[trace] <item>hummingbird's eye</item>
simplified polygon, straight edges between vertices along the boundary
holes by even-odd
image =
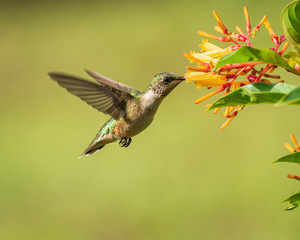
[[[171,78],[166,76],[164,78],[163,76],[163,81],[167,83],[169,83],[171,80]]]

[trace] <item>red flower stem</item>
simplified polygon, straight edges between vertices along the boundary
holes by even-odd
[[[260,74],[255,81],[255,82],[259,82],[259,81],[264,74],[265,74],[267,70],[271,68],[271,66],[272,65],[268,64],[267,65]]]
[[[272,40],[275,44],[274,52],[275,50],[275,53],[278,49],[281,43],[278,41],[278,37],[276,36],[272,38]]]
[[[286,38],[284,35],[283,35],[281,35],[280,38],[280,44],[287,39]]]
[[[265,72],[264,76],[268,78],[279,79],[280,79],[280,75],[274,75],[266,74]]]
[[[249,46],[254,48],[254,47],[251,43],[249,39],[247,39],[246,42],[248,45]]]
[[[281,44],[282,43],[278,42],[278,39],[277,37],[277,42],[275,41],[274,40],[275,46],[274,50],[276,53],[278,49]]]
[[[229,36],[230,43],[231,42],[235,44],[239,47],[242,45],[232,39],[233,38]]]
[[[231,70],[237,68],[242,68],[246,66],[253,67],[256,65],[261,64],[265,64],[262,62],[252,62],[248,63],[242,63],[230,64],[220,67],[219,70],[222,71],[227,70]]]
[[[230,81],[218,87],[220,88],[216,89],[220,91],[218,92],[221,92],[227,89],[228,87],[228,91],[231,85],[234,81],[247,67],[246,65],[244,68],[243,66],[242,70],[241,68],[237,74],[235,74],[235,75]],[[226,92],[225,93],[226,95]]]
[[[244,71],[247,67],[246,65],[245,67],[241,68],[237,74],[235,74],[235,75],[230,82],[227,82],[231,85],[238,76],[243,72],[244,72]]]

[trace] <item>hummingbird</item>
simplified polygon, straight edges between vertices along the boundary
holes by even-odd
[[[72,94],[78,97],[97,110],[111,116],[111,118],[104,124],[90,144],[79,158],[93,154],[101,149],[107,144],[118,141],[121,147],[128,147],[132,141],[132,137],[138,134],[147,128],[151,124],[159,106],[165,97],[180,83],[185,80],[184,76],[180,76],[170,72],[164,72],[156,74],[147,88],[141,92],[130,87],[122,83],[115,81],[96,72],[85,70],[97,83],[78,77],[63,73],[53,72],[49,73],[50,78],[57,82],[62,87]]]

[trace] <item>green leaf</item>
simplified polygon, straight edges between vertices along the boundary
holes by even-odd
[[[300,152],[296,152],[291,154],[290,154],[282,157],[274,161],[273,163],[284,162],[296,163],[300,163]]]
[[[298,64],[300,67],[300,56],[299,56],[294,52],[288,52],[282,56],[284,57],[284,58],[288,60],[288,64],[291,66],[295,66],[295,64]]]
[[[298,191],[298,192],[290,196],[284,200],[282,201],[285,202],[289,202],[288,205],[284,210],[292,210],[300,205],[300,191]]]
[[[227,55],[220,59],[215,68],[216,69],[229,64],[244,63],[255,62],[259,62],[266,63],[282,67],[289,71],[294,73],[300,75],[300,73],[295,70],[292,68],[290,66],[282,56],[272,50],[268,49],[258,49],[247,46],[242,46],[237,50]]]
[[[227,94],[223,97],[219,98],[208,110],[221,107],[232,106],[242,105],[257,104],[272,104],[277,103],[280,99],[284,97],[294,89],[295,89],[295,86],[288,84],[282,83],[272,84],[258,83],[249,84]]]
[[[281,15],[281,23],[283,32],[287,40],[291,45],[292,46],[295,53],[299,56],[300,56],[300,1],[294,1],[285,7]]]
[[[288,105],[286,104],[291,105],[300,105],[300,87],[298,87],[294,89],[281,99],[277,104],[278,105],[284,105],[282,104]]]

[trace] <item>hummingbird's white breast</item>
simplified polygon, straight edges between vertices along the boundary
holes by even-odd
[[[154,108],[156,107],[156,110],[159,105],[161,101],[158,95],[153,92],[155,91],[151,90],[149,90],[143,94],[140,99],[141,103],[141,110],[149,110],[154,107]],[[157,105],[157,107],[155,106]]]
[[[123,136],[128,138],[137,135],[149,126],[153,120],[155,114],[162,100],[162,98],[151,90],[149,90],[142,95],[135,104],[130,103],[130,111],[127,116],[127,119],[123,119],[117,122],[117,126],[116,129],[117,135]]]

